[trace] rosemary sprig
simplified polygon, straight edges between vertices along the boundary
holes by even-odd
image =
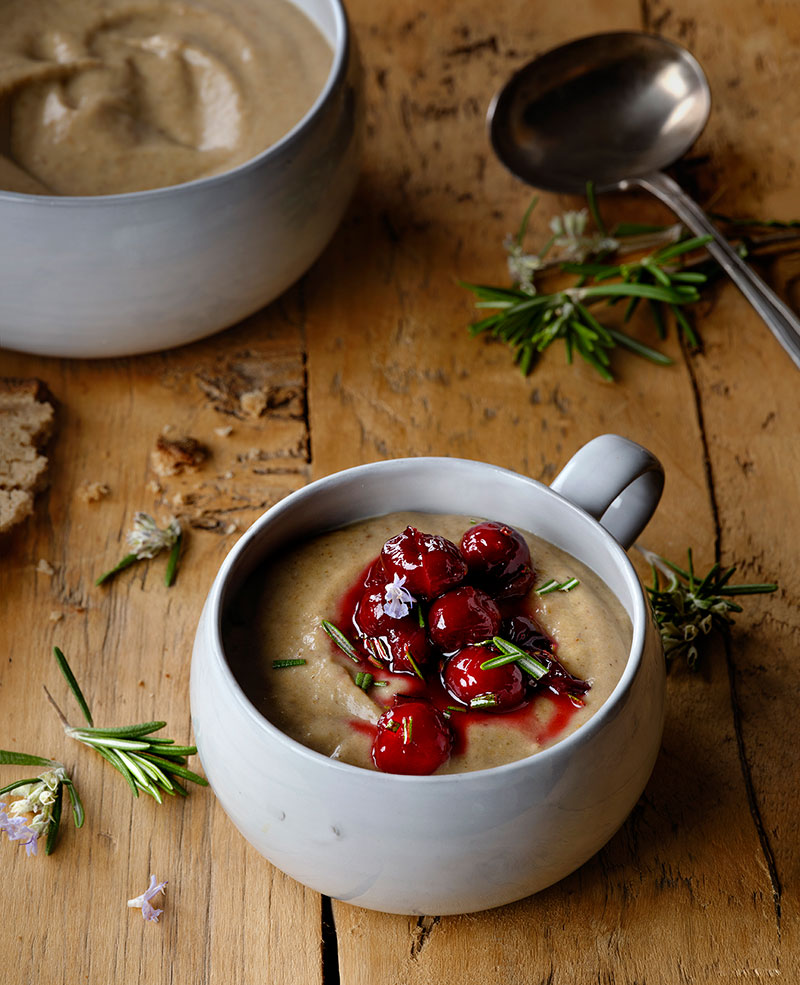
[[[548,673],[548,666],[528,652],[522,649],[509,641],[497,636],[484,642],[493,644],[500,652],[499,656],[488,659],[480,664],[481,669],[489,669],[510,663],[515,662],[527,673],[537,681]]]
[[[529,205],[517,236],[506,240],[509,270],[515,285],[509,288],[460,282],[476,296],[476,307],[495,312],[469,326],[471,335],[486,333],[509,344],[523,373],[527,376],[539,355],[557,339],[563,339],[569,364],[576,352],[606,380],[613,380],[609,353],[619,346],[661,365],[671,364],[671,358],[624,332],[602,324],[590,309],[599,304],[612,305],[627,298],[623,322],[627,323],[642,300],[647,301],[660,336],[664,338],[664,311],[671,311],[689,346],[699,347],[699,339],[683,309],[700,299],[699,288],[707,281],[706,273],[686,269],[686,255],[703,247],[710,237],[683,238],[683,226],[659,227],[620,223],[609,236],[599,211],[592,184],[587,186],[588,211],[568,212],[550,221],[552,236],[538,253],[525,253],[522,243],[536,198]],[[552,266],[579,278],[574,285],[551,293],[539,293],[535,277]],[[644,248],[652,251],[634,262],[626,262],[620,257]],[[559,248],[558,261],[544,259],[554,246]],[[597,232],[590,234],[585,229],[591,212]],[[617,262],[607,262],[614,255]]]
[[[102,585],[113,579],[116,575],[138,561],[151,559],[164,550],[170,551],[165,572],[165,585],[170,588],[176,580],[178,562],[182,546],[183,536],[178,520],[173,518],[165,528],[159,528],[153,517],[141,510],[134,514],[132,529],[127,536],[127,542],[132,551],[122,558],[118,564],[97,578],[95,582],[96,587]]]
[[[179,746],[171,739],[152,736],[167,725],[165,721],[152,721],[119,727],[99,728],[93,726],[88,704],[63,653],[58,647],[54,647],[54,655],[80,708],[89,724],[83,727],[71,726],[48,690],[44,688],[46,695],[58,714],[67,736],[93,749],[111,764],[127,781],[134,795],[138,798],[140,790],[152,796],[158,803],[162,802],[162,794],[186,796],[188,792],[177,778],[207,787],[208,781],[186,767],[187,757],[196,753],[196,746]]]
[[[28,855],[37,854],[38,839],[45,836],[45,854],[50,855],[54,849],[62,815],[63,793],[65,787],[70,799],[75,827],[79,828],[83,825],[85,817],[84,809],[78,792],[64,765],[54,760],[34,755],[6,750],[0,750],[0,764],[44,766],[48,768],[36,777],[16,780],[0,788],[0,796],[13,792],[16,798],[10,805],[0,804],[0,831],[5,831],[10,840],[20,841],[25,847]],[[33,818],[29,821],[25,815],[31,814]]]
[[[715,630],[727,634],[733,622],[732,613],[742,612],[742,607],[730,599],[734,596],[776,592],[778,585],[770,583],[731,584],[730,580],[736,570],[736,565],[724,570],[718,562],[702,577],[695,574],[691,547],[688,551],[688,568],[684,569],[644,548],[636,545],[651,566],[653,574],[653,584],[647,588],[653,614],[661,635],[668,665],[676,658],[684,657],[690,669],[696,670],[701,656],[699,644]]]

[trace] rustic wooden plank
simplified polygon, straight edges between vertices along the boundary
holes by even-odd
[[[52,486],[37,502],[35,516],[5,540],[0,568],[0,649],[3,653],[1,746],[56,756],[72,768],[88,813],[85,828],[77,833],[65,822],[63,841],[51,858],[27,859],[7,843],[2,850],[8,904],[0,931],[6,980],[14,985],[44,979],[55,983],[136,981],[315,983],[320,981],[320,898],[273,869],[240,838],[209,792],[196,788],[185,802],[134,800],[123,780],[89,751],[67,743],[39,685],[45,681],[74,722],[79,716],[49,651],[55,642],[65,650],[101,725],[166,717],[170,736],[183,743],[191,738],[187,679],[194,629],[213,575],[238,533],[267,507],[308,480],[308,448],[300,295],[298,291],[233,331],[180,350],[131,360],[72,362],[2,353],[2,374],[43,377],[58,400],[58,433],[50,448]],[[180,515],[189,532],[176,586],[163,586],[163,557],[125,572],[107,588],[93,588],[93,579],[125,553],[122,540],[135,508]],[[154,475],[149,459],[156,440],[166,429],[168,437],[191,435],[209,447],[210,457],[199,471],[164,477]],[[160,926],[148,925],[124,903],[145,889],[151,871],[170,881]],[[105,482],[111,494],[97,503],[83,503],[76,492],[84,481]],[[40,557],[54,567],[52,577],[36,571]],[[2,783],[24,772],[4,766]]]
[[[554,6],[527,17],[517,4],[506,3],[502,15],[473,3],[420,18],[411,4],[400,5],[389,15],[355,3],[352,7],[368,67],[369,133],[367,164],[355,210],[326,261],[309,276],[309,295],[326,301],[309,309],[310,406],[316,476],[346,465],[403,454],[449,454],[486,459],[549,480],[581,443],[602,430],[617,430],[651,447],[665,462],[669,481],[662,506],[646,537],[648,545],[672,558],[693,542],[700,562],[714,560],[714,515],[703,471],[704,447],[692,376],[685,366],[662,370],[628,356],[617,363],[621,385],[602,384],[587,367],[563,367],[560,353],[550,351],[527,383],[510,366],[506,350],[465,338],[471,303],[453,279],[505,279],[499,243],[514,228],[529,196],[487,154],[481,120],[488,96],[514,65],[577,32]],[[407,918],[373,914],[335,903],[341,978],[347,985],[428,982],[708,981],[767,973],[780,963],[771,887],[741,772],[724,652],[717,649],[701,680],[679,671],[671,676],[663,752],[644,797],[620,834],[577,874],[536,897],[491,913],[462,917]],[[603,5],[581,8],[580,32],[639,26],[642,8]],[[533,227],[543,232],[548,215],[571,202],[545,195]],[[355,297],[365,315],[358,343],[345,330]],[[455,96],[447,94],[456,56],[459,60]],[[640,215],[659,215],[648,202],[636,202]],[[718,322],[710,311],[706,321],[712,334]],[[673,338],[667,350],[681,359]],[[395,71],[400,51],[404,72]]]
[[[800,499],[800,440],[796,370],[751,309],[731,286],[719,292],[713,315],[714,332],[704,354],[693,361],[709,449],[709,475],[716,501],[721,560],[742,562],[737,580],[778,581],[781,592],[770,598],[746,600],[747,613],[735,631],[727,655],[741,771],[748,787],[751,814],[759,831],[762,865],[768,870],[773,892],[775,959],[760,969],[760,975],[795,980],[800,972],[800,906],[797,880],[800,864],[797,828],[798,725],[795,707],[800,688],[797,660],[799,568],[796,551],[798,521],[794,507]],[[700,193],[724,214],[791,219],[800,216],[800,195],[796,180],[798,88],[800,84],[800,10],[794,4],[768,3],[759,7],[735,3],[716,24],[698,29],[695,45],[699,57],[708,65],[712,88],[720,94],[708,132],[709,164],[700,171]],[[764,271],[798,309],[796,287],[800,250]],[[675,17],[690,17],[690,4],[676,4],[663,29],[675,34]]]

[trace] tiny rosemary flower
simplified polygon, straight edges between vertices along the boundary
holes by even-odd
[[[163,909],[157,909],[153,907],[150,901],[159,893],[163,893],[168,881],[157,882],[155,874],[151,874],[149,887],[139,896],[127,901],[128,908],[141,908],[143,919],[147,921],[158,922],[159,916],[163,913]]]
[[[586,235],[586,227],[588,220],[588,210],[582,209],[578,211],[569,211],[553,217],[550,221],[550,228],[553,234],[552,245],[559,247],[563,252],[562,258],[582,263],[588,256],[607,251],[613,251],[619,248],[619,241],[599,232],[592,235]]]
[[[52,811],[59,785],[65,781],[65,770],[63,766],[57,766],[40,774],[37,782],[18,787],[15,792],[20,798],[12,803],[9,809],[9,815],[14,816],[30,813],[41,814]]]
[[[25,818],[10,816],[5,812],[6,804],[0,802],[0,831],[5,832],[11,841],[20,840],[24,846],[28,856],[37,854],[37,843],[41,832],[26,824]]]
[[[385,600],[382,611],[391,618],[399,619],[408,615],[416,600],[410,592],[404,587],[406,580],[405,576],[400,577],[395,573],[392,582],[386,585],[384,594]]]
[[[7,804],[0,804],[0,831],[5,831],[10,840],[20,841],[26,848],[28,856],[38,854],[37,842],[40,837],[46,836],[45,854],[50,854],[54,847],[61,816],[63,789],[67,788],[72,802],[76,828],[83,824],[83,808],[72,781],[61,764],[36,756],[4,750],[0,750],[0,763],[16,765],[48,765],[48,769],[34,779],[14,781],[0,789],[0,795],[13,791],[17,798],[6,808]]]
[[[507,253],[507,267],[512,280],[521,290],[533,297],[537,292],[534,280],[535,274],[544,267],[544,262],[540,256],[526,252],[516,238],[508,235],[503,243]]]
[[[165,582],[168,587],[174,583],[182,541],[182,532],[179,521],[173,517],[165,528],[159,528],[153,517],[142,511],[137,511],[134,515],[132,528],[126,538],[131,551],[113,568],[101,575],[95,582],[96,587],[101,585],[129,566],[139,561],[152,559],[163,550],[169,550],[170,554],[165,575]]]
[[[137,511],[134,515],[133,526],[127,537],[128,544],[138,560],[151,559],[163,550],[172,548],[182,533],[178,519],[172,518],[167,526],[163,529],[159,528],[152,516],[142,511]]]

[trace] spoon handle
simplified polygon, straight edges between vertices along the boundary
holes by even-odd
[[[741,258],[719,232],[696,202],[671,178],[660,172],[653,173],[628,181],[650,192],[666,204],[695,235],[710,235],[714,238],[707,244],[707,250],[720,264],[760,316],[798,368],[800,368],[800,319]]]

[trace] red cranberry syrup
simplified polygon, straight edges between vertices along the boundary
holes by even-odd
[[[396,694],[374,727],[353,720],[353,727],[371,734],[373,763],[385,773],[431,774],[452,755],[465,752],[470,726],[494,714],[539,742],[552,741],[568,724],[591,685],[571,675],[556,658],[554,642],[541,631],[527,605],[527,596],[536,579],[527,543],[517,531],[504,524],[483,521],[465,532],[459,547],[439,535],[424,534],[410,526],[386,543],[380,555],[365,569],[341,601],[337,622],[360,658],[359,669],[371,673],[378,680],[403,680],[403,693]],[[501,654],[493,644],[477,645],[495,635],[511,642],[547,667],[547,674],[536,680],[513,661],[490,669],[480,665]],[[550,703],[550,715],[544,726],[534,711],[541,700]]]

